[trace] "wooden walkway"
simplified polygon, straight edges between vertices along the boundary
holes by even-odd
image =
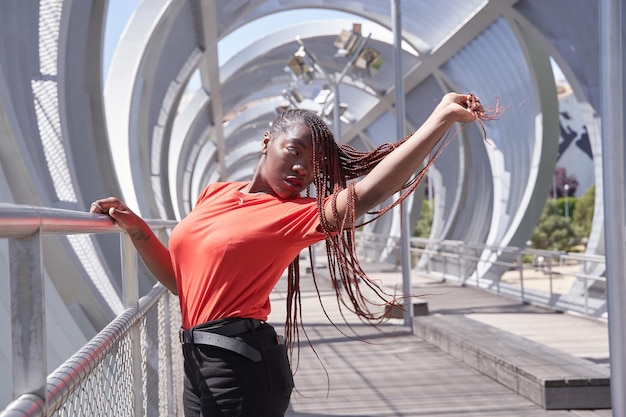
[[[364,325],[348,314],[350,326],[343,322],[328,281],[322,282],[320,292],[326,311],[338,327],[333,326],[323,312],[309,276],[304,275],[302,281],[302,304],[306,333],[313,346],[308,346],[305,335],[301,334],[302,345],[294,362],[296,387],[287,416],[292,417],[356,416],[360,417],[427,416],[446,417],[456,416],[611,417],[611,410],[562,410],[548,411],[416,336],[399,320],[393,320],[377,328]],[[414,275],[412,279],[414,294],[426,294],[430,314],[458,314],[524,337],[590,361],[608,366],[608,337],[606,324],[579,317],[555,313],[527,305],[480,290],[437,281]],[[284,318],[285,283],[281,282],[272,296],[273,311],[269,321],[280,331]],[[401,285],[401,272],[394,270],[385,270],[376,265],[368,265],[365,269],[372,278],[380,279],[387,286]]]

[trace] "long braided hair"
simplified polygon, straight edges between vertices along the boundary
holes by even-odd
[[[370,212],[370,219],[363,223],[356,225],[354,180],[367,174],[387,155],[408,139],[409,135],[394,143],[386,143],[368,152],[361,152],[349,145],[336,142],[332,133],[324,122],[314,113],[301,109],[289,109],[278,116],[270,128],[270,134],[283,132],[295,125],[307,124],[311,132],[313,147],[313,168],[315,173],[313,182],[320,218],[321,227],[325,235],[329,274],[342,316],[345,309],[355,314],[363,320],[371,324],[379,324],[388,317],[380,307],[386,305],[401,305],[397,296],[387,293],[362,270],[356,252],[355,229],[376,219],[402,201],[414,191],[429,166],[435,161],[433,155],[419,173],[403,186],[399,198],[386,208]],[[302,326],[299,261],[297,256],[288,269],[288,282],[287,315],[285,326],[285,335],[286,341],[292,353],[295,342],[299,343],[299,330]],[[338,193],[344,189],[348,189],[348,206],[346,214],[341,219],[336,208],[336,200]],[[334,215],[334,225],[328,222],[324,214],[324,204],[328,197],[332,206]],[[315,273],[312,249],[309,248],[312,276],[320,301],[321,297]]]
[[[345,322],[344,308],[368,323],[376,325],[388,320],[388,314],[381,306],[397,307],[402,305],[401,297],[388,293],[362,270],[356,251],[355,229],[375,220],[399,204],[413,193],[427,172],[458,132],[444,134],[431,151],[422,169],[408,180],[399,191],[399,197],[385,208],[368,212],[371,218],[357,225],[355,214],[355,180],[367,174],[390,153],[405,142],[411,135],[406,136],[395,143],[385,143],[368,152],[362,152],[349,145],[337,142],[328,127],[315,113],[301,109],[289,109],[278,116],[271,126],[270,133],[284,132],[291,127],[306,124],[310,129],[313,148],[314,187],[321,227],[325,235],[329,274],[341,314]],[[295,343],[299,344],[299,330],[302,326],[299,260],[297,256],[288,268],[287,316],[285,326],[285,338],[292,355]],[[486,109],[481,106],[475,110],[476,120],[482,129],[485,142],[489,145],[484,123],[498,119],[503,110],[498,100],[495,105]],[[348,205],[346,214],[341,219],[336,207],[337,194],[344,189],[348,190]],[[315,264],[311,246],[309,249],[312,278],[321,304],[321,297],[315,273]],[[334,224],[326,220],[324,205],[328,198],[333,210]],[[471,108],[480,101],[472,94],[468,94],[464,107]],[[322,304],[326,317],[333,323]],[[366,288],[369,295],[363,292]]]

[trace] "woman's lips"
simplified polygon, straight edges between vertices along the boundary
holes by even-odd
[[[295,190],[299,191],[302,189],[303,185],[303,181],[297,178],[293,177],[289,177],[285,179],[285,181],[289,186],[291,188]]]

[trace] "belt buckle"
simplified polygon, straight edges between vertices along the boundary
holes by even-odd
[[[185,332],[183,328],[179,329],[179,340],[181,344],[185,344],[185,339],[184,334]]]

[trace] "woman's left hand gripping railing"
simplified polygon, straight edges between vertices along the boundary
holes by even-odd
[[[0,413],[0,417],[27,416],[46,416],[52,414],[58,406],[59,399],[69,397],[69,390],[76,384],[66,379],[61,386],[49,387],[47,374],[44,275],[42,251],[42,235],[49,234],[65,235],[95,233],[121,233],[122,260],[123,303],[126,310],[117,320],[131,309],[135,310],[140,308],[137,255],[129,237],[106,216],[77,211],[0,203],[0,238],[8,238],[9,271],[11,310],[12,371],[13,401]],[[141,349],[139,335],[131,335],[134,375],[141,371]],[[146,222],[154,229],[158,229],[165,237],[165,230],[174,226],[176,221],[154,220]],[[136,411],[141,405],[141,395],[136,395]],[[142,388],[135,386],[135,394],[142,393]],[[135,325],[131,331],[139,331]],[[141,378],[133,378],[141,384]]]

